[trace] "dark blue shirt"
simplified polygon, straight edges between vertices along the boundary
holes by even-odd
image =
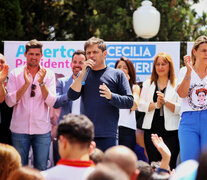
[[[92,70],[90,71],[86,80],[86,84],[82,87],[81,92],[76,92],[70,88],[68,92],[68,98],[74,100],[78,98],[81,95],[82,104],[81,109],[81,113],[86,115],[94,123],[95,129],[95,137],[116,137],[119,115],[119,108],[126,109],[130,109],[133,105],[133,98],[129,83],[125,75],[122,71],[108,67],[105,68],[105,69],[97,71]],[[112,99],[108,100],[104,97],[100,97],[99,86],[105,83],[112,93]]]

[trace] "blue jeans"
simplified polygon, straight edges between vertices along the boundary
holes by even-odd
[[[34,160],[34,168],[41,170],[46,170],[47,168],[47,162],[49,155],[49,151],[51,140],[51,133],[49,132],[45,134],[34,134],[36,135],[22,134],[12,133],[12,143],[15,148],[16,148],[20,155],[22,160],[22,165],[28,165],[28,158],[30,147],[30,145],[32,145]]]
[[[180,147],[181,162],[191,159],[198,160],[200,153],[201,152],[205,151],[205,150],[207,146],[207,110],[204,110],[200,111],[193,111],[185,112],[182,114],[178,133],[179,135]]]

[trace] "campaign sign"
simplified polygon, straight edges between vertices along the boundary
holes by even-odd
[[[153,67],[154,58],[155,58],[157,54],[161,52],[166,52],[172,57],[174,64],[176,76],[178,74],[180,67],[180,42],[107,42],[107,55],[106,62],[108,66],[113,67],[118,59],[123,56],[129,59],[133,62],[135,69],[136,73],[137,81],[143,81],[150,77]]]
[[[143,81],[150,77],[152,70],[153,66],[153,62],[156,55],[161,52],[166,52],[172,57],[174,64],[176,76],[178,74],[180,66],[180,42],[106,42],[107,46],[107,53],[106,62],[107,66],[114,67],[115,63],[119,58],[123,56],[129,59],[133,62],[136,71],[137,81]],[[46,68],[52,69],[55,73],[64,75],[65,76],[69,76],[72,74],[71,67],[71,62],[73,53],[78,49],[83,49],[85,41],[41,41],[43,44],[43,57],[41,58],[40,65]],[[11,70],[18,67],[22,66],[26,63],[26,59],[24,55],[26,41],[4,41],[4,54],[6,58],[7,63]]]

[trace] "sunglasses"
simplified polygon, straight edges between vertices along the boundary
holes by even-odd
[[[30,97],[34,97],[35,95],[35,91],[34,90],[36,89],[36,85],[34,84],[32,84],[31,88],[31,92]]]

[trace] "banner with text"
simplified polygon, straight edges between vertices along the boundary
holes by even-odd
[[[106,62],[107,66],[114,67],[116,61],[122,56],[126,57],[131,60],[134,64],[136,72],[137,77],[137,81],[143,81],[150,77],[152,71],[152,67],[154,59],[157,54],[161,52],[166,52],[172,57],[174,64],[176,76],[178,74],[180,67],[180,42],[106,42],[107,46],[107,53]],[[42,41],[43,45],[43,56],[40,62],[41,66],[52,69],[55,73],[59,74],[63,74],[64,76],[68,76],[72,74],[71,67],[71,59],[74,52],[78,49],[83,49],[85,41]],[[26,62],[24,55],[26,41],[4,41],[4,54],[6,59],[11,71],[11,69],[24,65]]]

